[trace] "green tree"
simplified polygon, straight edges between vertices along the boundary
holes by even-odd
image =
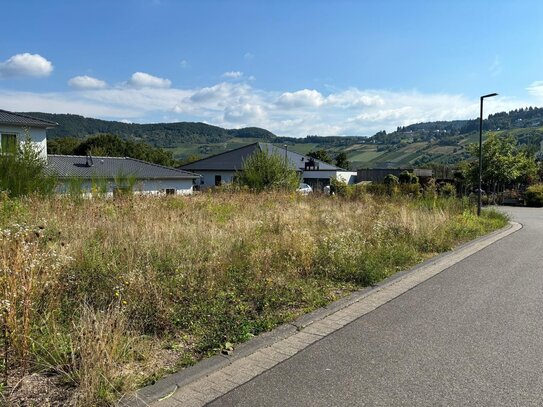
[[[79,145],[81,141],[73,137],[67,137],[63,138],[59,138],[55,139],[47,140],[47,150],[48,154],[69,155],[73,155],[75,150]]]
[[[333,161],[327,151],[323,149],[319,149],[319,150],[312,151],[307,154],[307,156],[311,157],[318,160],[331,164]]]
[[[344,152],[340,152],[336,157],[335,162],[336,160],[335,165],[340,168],[348,170],[349,168],[350,170],[350,163],[347,158],[347,154]]]
[[[100,134],[81,141],[71,137],[53,139],[48,141],[48,153],[53,154],[72,155],[82,155],[91,154],[97,156],[112,156],[129,157],[167,166],[173,166],[176,164],[171,152],[156,148],[144,143],[128,140],[124,140],[119,136],[111,134]]]
[[[49,194],[53,193],[56,186],[56,178],[47,172],[47,162],[36,149],[32,141],[28,137],[25,141],[21,142],[17,148],[12,152],[0,153],[0,191],[7,192],[8,196],[15,197],[28,195],[33,193],[44,194]]]
[[[244,162],[241,170],[237,176],[239,183],[248,187],[258,192],[272,189],[293,191],[298,187],[300,179],[298,174],[295,168],[286,162],[284,158],[277,154],[272,154],[265,151],[258,151],[249,156]]]
[[[537,177],[537,165],[533,157],[525,150],[518,147],[515,140],[512,136],[502,137],[492,133],[483,144],[482,155],[482,182],[487,189],[491,189],[494,192],[498,192],[511,183],[528,184],[534,181]],[[474,160],[465,166],[466,176],[470,181],[472,185],[477,185],[479,171],[478,160]],[[467,147],[471,155],[475,158],[479,158],[479,147],[475,143]]]

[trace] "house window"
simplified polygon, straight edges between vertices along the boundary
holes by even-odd
[[[166,194],[167,195],[175,195],[176,191],[176,190],[172,188],[168,188],[165,190]]]
[[[222,182],[222,179],[221,175],[215,175],[215,186],[220,186]]]
[[[15,153],[17,149],[17,134],[3,133],[1,135],[1,142],[0,146],[2,153]]]

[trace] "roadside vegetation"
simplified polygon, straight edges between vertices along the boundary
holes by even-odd
[[[1,390],[5,401],[23,400],[28,405],[42,405],[45,396],[59,405],[99,406],[112,404],[134,389],[150,383],[166,373],[187,366],[294,318],[466,241],[506,225],[506,217],[489,209],[478,219],[471,201],[442,196],[430,190],[414,195],[412,184],[397,182],[377,190],[347,188],[343,194],[302,196],[278,191],[259,193],[221,191],[186,197],[148,198],[122,194],[114,199],[75,199],[69,196],[30,196],[10,199],[5,193],[0,200],[0,351]]]

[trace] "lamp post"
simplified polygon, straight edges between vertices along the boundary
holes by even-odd
[[[482,137],[483,115],[483,102],[485,98],[493,97],[499,95],[496,93],[492,93],[480,97],[480,103],[479,138],[479,162],[478,185],[478,198],[477,215],[480,216],[481,212],[481,205],[482,171]]]

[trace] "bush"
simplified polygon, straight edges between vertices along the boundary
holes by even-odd
[[[402,184],[418,184],[419,180],[417,176],[414,173],[406,171],[404,171],[399,175],[398,179],[401,185]]]
[[[0,191],[5,191],[11,197],[25,196],[34,193],[45,195],[53,193],[56,186],[56,179],[52,176],[47,174],[46,169],[47,163],[41,156],[30,139],[27,139],[20,144],[18,149],[12,153],[0,154]]]
[[[385,176],[383,183],[386,185],[398,185],[399,183],[399,178],[392,174],[389,174]]]
[[[445,183],[445,184],[441,186],[439,192],[441,197],[455,197],[456,195],[456,188],[453,184],[449,183]]]
[[[342,179],[332,178],[331,181],[331,193],[338,194],[336,195],[344,197],[348,197],[350,196],[352,191],[351,190],[350,186],[344,181]]]
[[[528,187],[524,194],[525,201],[527,206],[536,207],[543,207],[543,184],[536,184]]]
[[[278,155],[269,153],[266,151],[260,151],[252,154],[248,159],[244,161],[241,172],[238,176],[238,182],[258,192],[265,190],[281,190],[292,191],[297,190],[300,180],[295,168],[286,162],[285,158]]]

